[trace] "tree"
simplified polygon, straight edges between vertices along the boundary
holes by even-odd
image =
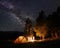
[[[42,9],[40,13],[39,11],[39,16],[37,17],[35,25],[36,24],[38,26],[42,25],[44,22],[46,18],[45,14],[43,10]]]
[[[43,40],[46,34],[47,30],[45,23],[45,21],[46,17],[45,14],[43,10],[42,9],[40,13],[39,11],[39,16],[37,18],[35,22],[34,31],[36,32],[36,36],[42,37]]]
[[[31,35],[32,33],[32,23],[30,19],[28,18],[27,17],[25,27],[25,31],[26,35]]]
[[[50,33],[48,32],[52,33],[53,36],[56,36],[54,35],[58,33],[58,29],[60,28],[60,7],[58,7],[56,12],[54,12],[50,15],[48,16],[47,21],[48,33]]]

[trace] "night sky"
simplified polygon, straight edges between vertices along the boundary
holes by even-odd
[[[26,18],[30,18],[32,22],[33,20],[33,23],[36,18],[37,16],[38,18],[38,12],[42,10],[43,9],[45,11],[46,15],[50,14],[57,9],[58,6],[60,6],[60,0],[0,0],[0,31],[23,31],[24,30],[24,26]]]

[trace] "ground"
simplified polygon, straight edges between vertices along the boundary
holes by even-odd
[[[60,43],[60,39],[51,41],[39,42],[32,42],[19,44],[15,44],[11,42],[7,41],[0,41],[0,48],[60,48],[60,44],[58,43]]]

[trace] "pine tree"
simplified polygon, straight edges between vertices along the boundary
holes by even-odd
[[[42,9],[40,13],[39,11],[39,15],[36,20],[36,25],[39,26],[43,24],[45,20],[45,16],[46,18],[44,11]]]
[[[36,36],[42,37],[44,40],[45,34],[46,36],[47,29],[45,23],[46,16],[45,15],[44,11],[42,10],[39,14],[39,15],[36,20],[35,22],[34,31],[36,32]]]
[[[32,23],[30,19],[28,18],[27,17],[25,27],[25,31],[26,35],[31,35],[32,33]]]

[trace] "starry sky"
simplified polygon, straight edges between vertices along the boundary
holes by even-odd
[[[60,0],[0,0],[0,31],[23,31],[24,30],[24,26],[26,18],[30,18],[33,23],[34,21],[38,16],[38,12],[42,10],[44,10],[46,15],[50,14],[57,9],[58,6],[60,6]]]

